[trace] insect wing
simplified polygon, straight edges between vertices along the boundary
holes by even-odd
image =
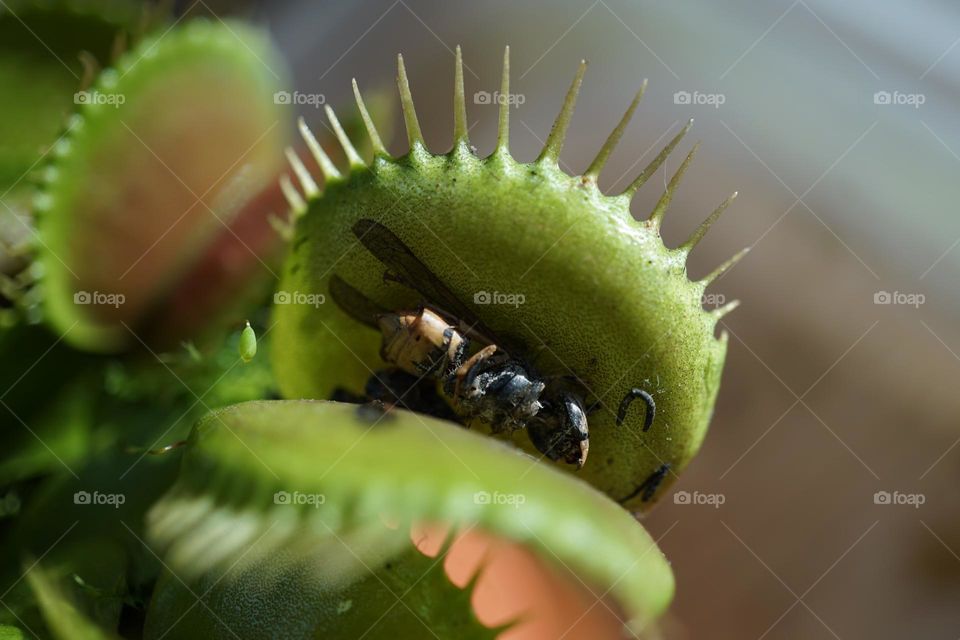
[[[361,243],[395,275],[401,283],[419,292],[430,305],[449,318],[465,324],[470,328],[463,332],[479,338],[481,342],[502,344],[508,346],[507,342],[497,336],[474,314],[472,310],[455,295],[395,234],[382,224],[370,219],[361,219],[354,224],[353,231]]]
[[[329,282],[329,289],[331,297],[338,306],[354,319],[375,329],[380,330],[376,321],[377,316],[387,312],[387,310],[368,298],[337,275],[333,274]]]

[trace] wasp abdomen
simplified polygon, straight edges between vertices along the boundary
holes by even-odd
[[[457,369],[468,344],[467,339],[436,313],[425,308],[415,312],[386,313],[381,315],[376,319],[384,337],[381,348],[381,357],[406,372],[418,376],[433,374],[437,376],[446,375]]]

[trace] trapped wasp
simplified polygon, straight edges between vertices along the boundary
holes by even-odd
[[[382,337],[380,356],[391,368],[374,373],[365,388],[368,399],[444,417],[455,417],[466,423],[476,418],[491,425],[493,433],[509,433],[524,428],[535,448],[549,458],[583,467],[589,451],[588,413],[582,393],[559,378],[544,378],[522,355],[522,349],[514,347],[514,341],[498,337],[390,230],[376,221],[361,218],[351,229],[362,245],[386,267],[385,280],[396,281],[416,291],[423,299],[417,309],[389,310],[372,301],[337,275],[330,277],[330,297],[351,317],[379,331]],[[653,424],[656,407],[651,395],[640,389],[631,389],[622,400],[617,412],[617,426],[621,425],[632,402],[640,398],[646,406],[644,432]]]

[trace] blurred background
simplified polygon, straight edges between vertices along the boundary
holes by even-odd
[[[396,52],[405,56],[425,136],[436,151],[449,147],[452,125],[453,48],[463,45],[468,95],[498,89],[502,46],[511,45],[513,90],[525,100],[513,110],[512,147],[519,160],[534,159],[580,58],[590,64],[561,164],[571,173],[583,171],[645,77],[650,83],[645,99],[600,184],[611,192],[624,187],[689,117],[697,120],[689,138],[704,141],[664,226],[667,244],[677,244],[733,189],[741,195],[694,256],[690,275],[699,277],[744,245],[753,250],[712,289],[744,304],[722,324],[731,335],[726,369],[713,426],[701,453],[675,487],[679,502],[667,497],[645,521],[676,568],[678,590],[666,636],[676,638],[956,638],[960,633],[960,525],[958,422],[960,223],[956,202],[960,201],[960,7],[950,2],[829,2],[816,0],[643,2],[608,0],[443,2],[414,0],[344,2],[287,1],[249,4],[240,14],[267,24],[294,67],[299,91],[322,94],[333,105],[348,104],[352,76],[365,88],[392,87]],[[467,100],[472,139],[482,155],[493,149],[497,107]],[[638,217],[647,213],[682,156],[679,152],[634,201]],[[321,111],[304,104],[299,110],[315,127],[323,127]],[[236,4],[208,2],[210,10],[237,12]],[[694,504],[706,494],[722,505]]]

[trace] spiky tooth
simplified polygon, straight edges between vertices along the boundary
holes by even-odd
[[[611,133],[599,151],[597,155],[583,176],[596,180],[601,172],[605,164],[621,138],[645,92],[648,80],[644,79],[639,90],[618,124]]]
[[[317,163],[327,182],[336,181],[342,179],[340,172],[331,161],[302,117],[298,118],[298,127],[302,137],[307,145],[310,152]],[[312,195],[304,188],[308,196]]]
[[[649,221],[655,229],[660,229],[663,218],[676,191],[689,165],[699,148],[699,142],[694,145],[670,180],[665,190],[650,216]]]
[[[297,218],[305,213],[307,206],[305,201],[297,189],[293,185],[288,176],[284,175],[280,177],[280,184],[281,190],[291,209],[291,210]]]
[[[455,51],[455,76],[454,99],[454,146],[462,144],[469,147],[468,132],[463,73],[463,64],[461,48],[458,44]]]
[[[710,312],[718,321],[736,309],[740,304],[740,300],[734,300]]]
[[[294,235],[294,225],[288,220],[271,213],[268,217],[268,222],[273,230],[285,241],[288,242],[292,240]]]
[[[509,46],[506,46],[504,51],[500,93],[501,99],[499,107],[498,124],[498,133],[496,147],[497,152],[507,153],[509,149],[509,100],[504,96],[509,96],[510,83]]]
[[[285,151],[286,156],[290,164],[300,183],[307,198],[312,198],[320,194],[320,189],[299,157],[292,148],[287,147]]]
[[[713,282],[743,258],[749,251],[751,247],[746,247],[718,267],[707,276],[700,281],[703,286],[707,286]]]
[[[562,108],[555,121],[542,151],[537,161],[557,161],[565,141],[566,135],[573,113],[586,68],[587,62],[582,60],[575,75],[574,79],[566,95]],[[502,98],[505,102],[507,98]]]
[[[625,189],[623,193],[631,197],[640,188],[644,185],[651,175],[656,172],[677,145],[691,128],[694,122],[691,118],[687,124],[660,152],[645,168],[637,178]]]
[[[349,165],[351,169],[363,168],[367,166],[356,150],[340,123],[332,107],[325,104],[325,111],[337,138],[341,145],[348,160]]]
[[[424,146],[424,141],[416,113],[403,60],[402,55],[398,54],[398,76],[397,80],[401,101],[401,106],[404,118],[408,141],[411,151],[416,146]]]
[[[383,144],[378,132],[366,107],[358,87],[355,77],[352,82],[355,99],[370,140],[372,149],[375,156],[379,155],[389,157],[389,154]]]
[[[680,247],[681,250],[689,254],[692,250],[702,239],[720,216],[738,195],[738,192],[733,192],[730,196],[723,201],[699,226],[693,233]]]

